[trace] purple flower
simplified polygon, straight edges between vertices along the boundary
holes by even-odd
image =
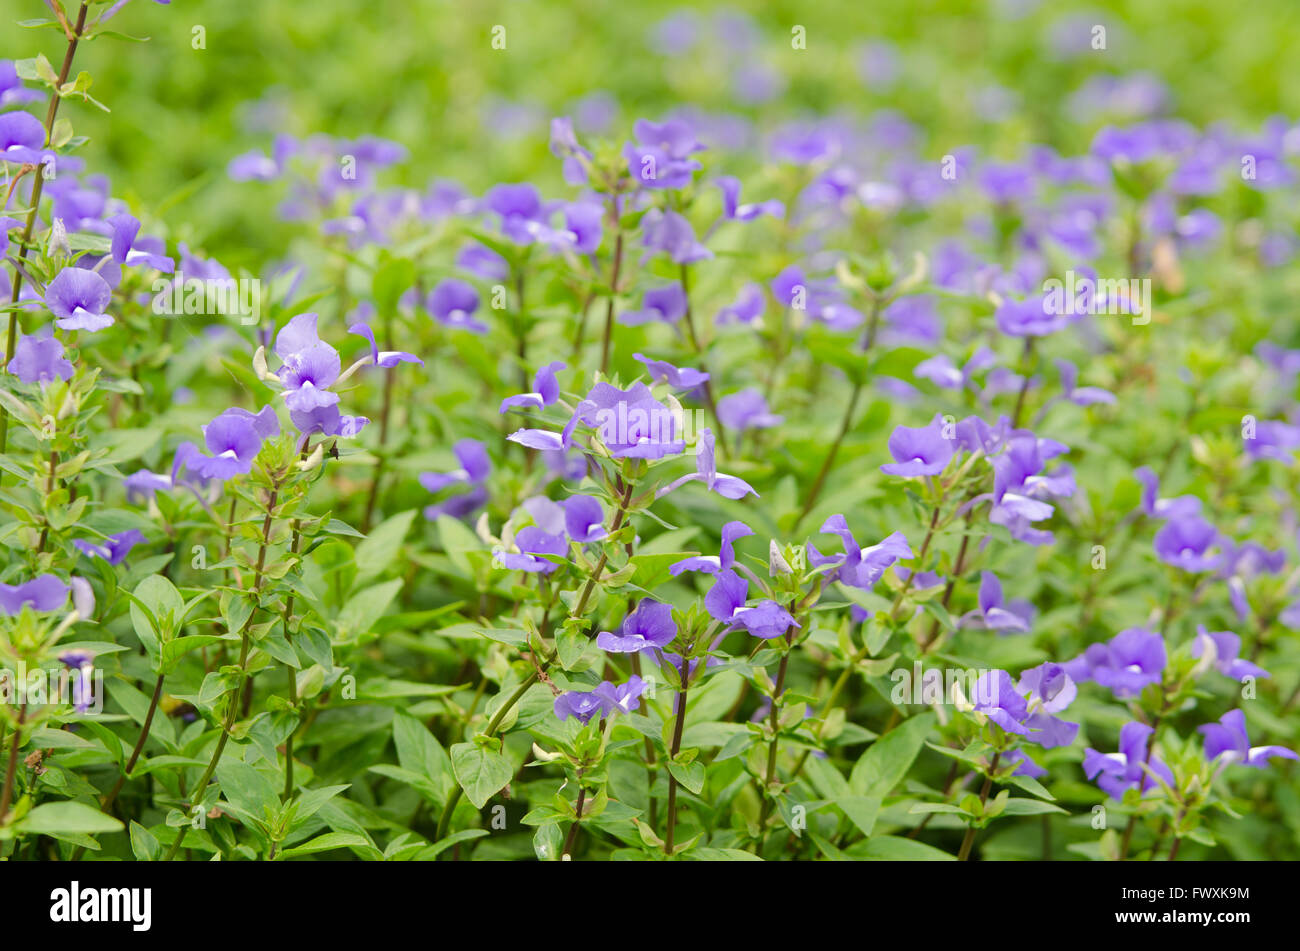
[[[1119,633],[1106,644],[1092,644],[1081,655],[1062,665],[1066,673],[1075,681],[1093,681],[1112,690],[1117,698],[1129,698],[1137,696],[1146,686],[1160,682],[1167,661],[1165,644],[1161,635],[1143,628],[1129,628]]]
[[[791,627],[801,628],[790,613],[773,599],[761,599],[757,605],[749,607],[737,607],[733,610],[732,619],[733,626],[743,627],[750,635],[762,639],[772,639],[786,634]]]
[[[712,258],[714,254],[696,239],[695,233],[688,220],[676,212],[653,208],[643,217],[643,247],[668,254],[673,262],[680,264],[688,264]]]
[[[1245,449],[1248,456],[1253,460],[1270,459],[1290,463],[1294,457],[1294,450],[1300,446],[1300,427],[1279,421],[1261,421],[1256,424],[1252,434],[1244,438]]]
[[[916,378],[927,380],[944,389],[954,389],[959,390],[967,388],[978,389],[973,382],[975,373],[992,365],[996,358],[992,351],[981,346],[959,370],[950,357],[945,354],[937,354],[918,364],[912,372]]]
[[[924,427],[916,428],[897,426],[889,438],[888,447],[896,462],[880,466],[882,472],[905,477],[914,477],[938,474],[944,470],[954,453],[952,440],[944,434],[945,424],[942,415],[936,414],[930,424]]]
[[[639,382],[624,390],[602,381],[594,386],[579,406],[574,417],[597,429],[600,440],[615,458],[658,459],[684,451],[685,444],[681,436],[683,427],[679,415],[655,399],[646,385]]]
[[[1013,770],[1013,775],[1020,775],[1037,779],[1048,775],[1048,770],[1040,766],[1022,750],[1016,749],[1003,754],[1002,762],[1007,765],[1013,765],[1018,764],[1017,769]]]
[[[66,267],[46,287],[45,303],[56,318],[57,327],[67,330],[83,330],[94,332],[112,325],[115,320],[104,312],[109,305],[112,295],[111,286],[98,274],[79,267]]]
[[[487,333],[489,327],[472,317],[479,306],[480,300],[477,290],[466,282],[450,277],[438,283],[430,292],[426,301],[426,308],[438,322],[450,328],[469,330],[476,333]]]
[[[480,485],[485,482],[491,471],[491,462],[484,444],[474,439],[464,439],[457,442],[451,449],[460,465],[458,469],[446,473],[426,472],[420,474],[418,480],[427,491],[436,493],[447,487],[455,485]]]
[[[1056,314],[1049,308],[1047,296],[1042,294],[1022,300],[1007,298],[999,305],[995,313],[995,318],[998,328],[1005,334],[1016,337],[1045,336],[1064,328],[1068,322],[1068,317],[1064,314]]]
[[[1114,404],[1117,399],[1113,393],[1097,387],[1077,387],[1078,370],[1074,364],[1064,359],[1054,361],[1060,374],[1063,393],[1065,399],[1080,406],[1085,406],[1099,403]]]
[[[337,405],[325,405],[306,410],[291,409],[290,414],[291,421],[304,437],[317,433],[344,438],[354,438],[369,422],[369,418],[342,414]]]
[[[842,146],[838,132],[824,123],[800,121],[787,123],[777,129],[770,139],[769,147],[772,155],[779,159],[800,165],[808,165],[835,157],[840,153]]]
[[[7,107],[28,102],[40,101],[41,95],[34,90],[29,90],[24,87],[22,79],[18,76],[15,64],[12,60],[0,60],[0,107]]]
[[[21,111],[13,111],[0,114],[0,162],[10,162],[20,164],[41,164],[43,157],[42,150],[45,143],[45,130],[41,122],[29,113]]]
[[[592,254],[598,250],[602,241],[604,208],[597,203],[589,201],[580,201],[566,205],[564,209],[565,233],[555,245],[559,248],[570,248],[582,254]]]
[[[716,572],[714,584],[704,598],[704,604],[711,617],[733,628],[742,627],[754,636],[764,639],[769,639],[783,635],[792,627],[800,627],[791,615],[775,601],[764,599],[754,606],[747,606],[749,582],[729,567]]]
[[[625,143],[624,152],[630,175],[643,187],[655,189],[679,189],[691,184],[694,171],[702,168],[701,163],[688,157],[705,148],[696,138],[689,124],[681,119],[670,119],[660,124],[640,118],[633,126],[637,143]]]
[[[757,428],[770,428],[778,425],[783,421],[783,417],[770,414],[766,400],[757,388],[749,388],[724,397],[718,401],[717,411],[720,422],[727,427],[739,431]]]
[[[367,322],[362,321],[354,324],[349,328],[349,333],[363,337],[370,344],[371,360],[374,365],[385,369],[392,368],[403,362],[412,362],[423,366],[423,360],[412,354],[401,351],[380,351],[377,346],[376,340],[372,329]]]
[[[1093,140],[1090,150],[1092,154],[1113,163],[1139,164],[1153,158],[1162,151],[1154,123],[1141,123],[1128,128],[1104,127],[1098,131]]]
[[[25,606],[30,606],[36,612],[46,612],[56,610],[64,605],[68,598],[69,586],[51,574],[43,574],[31,580],[17,585],[12,585],[0,583],[0,612],[8,616],[18,615]]]
[[[682,390],[692,390],[710,379],[710,375],[706,372],[690,368],[680,368],[668,362],[653,360],[640,353],[634,353],[634,359],[646,366],[647,370],[653,379],[657,381],[666,381],[669,385]]]
[[[74,540],[73,544],[86,555],[102,559],[113,565],[120,564],[136,544],[144,543],[146,539],[142,532],[134,528],[107,537],[102,545],[79,539]]]
[[[1172,773],[1159,757],[1148,754],[1147,745],[1154,731],[1149,725],[1134,721],[1124,725],[1120,732],[1118,753],[1103,754],[1089,747],[1085,749],[1083,768],[1088,780],[1096,778],[1098,786],[1116,800],[1122,800],[1124,792],[1136,784],[1142,794],[1158,786],[1157,777],[1170,787],[1174,782]]]
[[[852,587],[868,590],[876,584],[887,569],[901,558],[910,558],[913,554],[904,535],[900,532],[892,533],[879,543],[864,549],[860,548],[843,515],[836,514],[828,518],[820,531],[838,535],[844,544],[845,554],[836,556],[824,556],[810,543],[806,546],[812,566],[834,565],[838,568],[834,574],[839,581]]]
[[[1006,732],[1023,735],[1030,732],[1024,721],[1028,718],[1028,705],[1026,699],[1016,690],[1009,674],[1004,670],[997,669],[981,674],[973,687],[975,696],[971,698],[975,712],[986,717]]]
[[[591,691],[567,691],[556,698],[553,708],[555,714],[561,721],[573,716],[585,725],[598,713],[603,718],[615,712],[627,713],[639,708],[639,702],[648,685],[641,677],[633,675],[624,685],[616,686],[606,680]]]
[[[573,716],[585,725],[598,713],[604,716],[608,709],[608,700],[592,691],[567,691],[555,698],[553,709],[555,716],[562,721]]]
[[[256,414],[240,408],[229,408],[202,428],[206,446],[212,455],[193,454],[187,461],[187,465],[202,476],[224,481],[238,474],[248,473],[265,440],[277,436],[280,430],[274,410],[269,405]]]
[[[598,685],[594,692],[605,700],[609,706],[608,713],[619,712],[628,713],[640,707],[639,700],[648,687],[648,683],[638,676],[632,675],[626,683],[617,687],[607,681]]]
[[[533,184],[501,184],[489,189],[483,200],[486,209],[498,216],[501,233],[518,245],[527,245],[539,241],[549,241],[555,238],[555,232],[545,223],[549,217],[549,211]]]
[[[73,364],[64,357],[64,345],[53,336],[52,328],[46,326],[35,334],[19,336],[14,353],[6,369],[24,383],[39,382],[43,387],[57,379],[69,380],[74,372]]]
[[[1016,164],[989,163],[980,171],[977,183],[990,199],[999,204],[1004,204],[1027,200],[1033,196],[1034,188],[1033,176],[1028,169]]]
[[[1189,514],[1169,519],[1157,533],[1154,542],[1155,551],[1161,561],[1189,572],[1201,572],[1213,570],[1221,564],[1224,555],[1214,547],[1219,543],[1219,534],[1216,528],[1198,515]]]
[[[1201,500],[1195,496],[1187,495],[1171,499],[1158,498],[1159,486],[1159,478],[1155,472],[1146,465],[1134,471],[1134,476],[1143,484],[1142,511],[1149,517],[1164,519],[1177,519],[1191,515],[1199,515],[1201,508]]]
[[[509,275],[509,264],[499,253],[481,244],[475,243],[462,248],[456,259],[457,266],[486,281],[504,281]],[[468,309],[471,313],[477,307],[478,299],[475,293],[473,306]],[[432,305],[427,305],[430,311],[436,313]]]
[[[696,443],[696,472],[679,478],[658,490],[655,498],[662,498],[686,483],[696,481],[703,481],[708,489],[717,493],[725,498],[737,500],[749,494],[757,495],[756,491],[746,482],[738,477],[717,472],[716,465],[713,434],[707,427],[699,432]]]
[[[687,571],[715,574],[722,570],[731,568],[735,561],[734,543],[737,539],[754,535],[754,531],[741,521],[731,521],[722,526],[719,556],[693,556],[674,563],[669,568],[670,575],[675,577]]]
[[[598,647],[611,653],[636,653],[653,648],[665,648],[677,635],[677,626],[672,616],[672,608],[668,605],[648,598],[641,601],[637,608],[626,617],[617,634],[602,631],[598,635],[596,641]]]
[[[567,364],[558,361],[554,361],[539,368],[534,376],[532,392],[508,397],[501,403],[499,412],[504,413],[511,408],[530,408],[541,409],[556,402],[559,397],[559,387],[555,373],[566,368]]]
[[[546,555],[565,556],[568,550],[568,541],[563,534],[551,534],[536,526],[527,526],[519,531],[514,538],[514,544],[518,549],[518,553],[497,549],[494,554],[499,564],[507,569],[533,573],[550,574],[559,566],[554,562],[541,556]]]
[[[259,150],[253,150],[235,157],[227,164],[227,174],[230,179],[237,182],[252,181],[269,181],[279,177],[285,171],[286,163],[298,146],[292,138],[286,135],[280,135],[275,138],[270,156]]]
[[[1205,735],[1204,750],[1208,759],[1213,760],[1221,758],[1224,764],[1236,764],[1257,768],[1264,768],[1270,758],[1300,759],[1294,751],[1278,745],[1251,747],[1246,729],[1244,713],[1238,708],[1224,714],[1217,723],[1204,724],[1197,729]]]
[[[1198,659],[1208,653],[1213,659],[1214,668],[1224,675],[1238,681],[1243,681],[1250,677],[1261,678],[1271,677],[1268,672],[1247,660],[1239,657],[1241,638],[1233,632],[1208,632],[1203,625],[1197,624],[1198,633],[1191,649],[1191,656]]]
[[[892,302],[882,311],[881,316],[887,321],[892,332],[900,337],[919,341],[930,344],[937,344],[941,338],[943,329],[934,297],[928,294],[919,294],[901,297]]]
[[[73,683],[73,706],[76,713],[85,713],[90,707],[93,701],[92,680],[94,655],[87,651],[74,649],[67,649],[58,654],[59,661],[68,669],[75,672],[76,678]]]
[[[751,282],[742,287],[735,302],[719,311],[714,320],[719,326],[731,323],[752,324],[756,321],[760,321],[766,306],[766,298],[761,285]]]
[[[754,204],[740,204],[741,182],[736,177],[722,176],[717,179],[715,183],[721,191],[723,196],[724,218],[737,221],[749,221],[766,214],[776,219],[784,218],[785,208],[782,202],[774,199]]]
[[[583,495],[573,495],[563,503],[565,531],[574,542],[581,543],[595,542],[605,538],[608,534],[604,527],[604,511],[599,501],[595,498]]]
[[[190,490],[203,505],[209,505],[221,495],[223,480],[205,476],[195,470],[191,463],[202,454],[194,443],[186,441],[177,446],[174,454],[170,475],[166,477],[171,488],[182,487]]]
[[[571,185],[580,186],[587,184],[588,178],[586,167],[592,159],[592,153],[578,143],[571,118],[557,117],[551,120],[549,145],[551,153],[563,160],[563,176],[566,183]]]
[[[302,413],[337,404],[339,397],[328,389],[338,378],[341,370],[341,359],[336,349],[320,340],[317,334],[317,316],[314,312],[295,315],[278,333],[274,349],[283,362],[277,373],[285,391],[285,403],[290,410]]]
[[[1033,606],[1022,600],[1013,601],[1004,608],[1002,586],[995,574],[990,571],[982,571],[979,592],[979,610],[970,612],[959,619],[959,626],[979,627],[992,630],[1027,632],[1033,616]]]
[[[681,284],[675,282],[665,286],[648,290],[643,294],[642,309],[619,314],[619,322],[626,325],[637,325],[653,322],[675,323],[685,315],[687,308],[687,297]]]
[[[1017,686],[1018,693],[1028,696],[1029,715],[1024,722],[1031,730],[1027,740],[1047,748],[1071,745],[1077,735],[1079,726],[1060,719],[1053,715],[1066,709],[1077,696],[1077,687],[1062,665],[1049,662],[1023,672]]]
[[[108,219],[108,224],[112,227],[111,252],[112,260],[119,265],[132,266],[146,265],[164,273],[173,273],[175,269],[174,259],[162,254],[162,243],[159,239],[139,238],[140,221],[129,214],[121,213]]]
[[[174,487],[170,476],[156,474],[149,470],[141,469],[122,480],[128,503],[136,503],[151,500],[157,491],[169,491]]]

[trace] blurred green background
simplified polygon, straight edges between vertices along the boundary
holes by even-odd
[[[680,105],[743,114],[766,126],[790,116],[896,110],[921,127],[923,154],[939,155],[968,142],[1008,155],[1030,140],[1078,152],[1107,119],[1122,120],[1134,91],[1101,109],[1081,103],[1079,94],[1107,78],[1145,74],[1134,90],[1164,99],[1163,111],[1203,125],[1219,121],[1250,129],[1274,114],[1295,117],[1300,96],[1300,71],[1291,68],[1300,39],[1300,4],[1293,0],[1134,0],[1100,3],[1038,2],[1034,0],[834,0],[684,5],[670,2],[363,0],[176,0],[169,6],[134,0],[116,16],[115,29],[151,38],[147,44],[104,40],[86,45],[77,61],[95,77],[94,94],[114,108],[111,117],[77,102],[65,113],[90,140],[83,153],[133,204],[187,224],[175,236],[199,242],[229,265],[253,267],[287,243],[289,231],[271,213],[275,190],[261,204],[226,179],[225,164],[237,153],[268,146],[274,132],[385,136],[407,145],[412,157],[386,180],[421,188],[433,177],[455,178],[476,194],[497,181],[528,179],[557,190],[560,165],[547,153],[547,119],[572,112],[579,98],[604,91],[619,104],[609,136],[623,139],[634,117],[660,117]],[[47,12],[40,0],[6,0],[4,57],[61,56],[62,35],[9,25]],[[893,82],[864,82],[864,47],[890,44],[898,72]],[[775,95],[762,102],[745,102],[736,85],[745,70],[759,70]],[[697,39],[675,57],[662,51],[674,34]],[[1106,27],[1106,50],[1089,48],[1093,25]],[[806,29],[807,49],[791,49],[791,27]],[[491,48],[493,26],[505,26],[506,50]],[[193,48],[201,26],[204,49]]]

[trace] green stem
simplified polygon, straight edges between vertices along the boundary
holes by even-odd
[[[585,802],[586,792],[585,787],[580,786],[575,811],[575,818],[567,834],[562,854],[563,858],[569,858],[572,854],[580,823]],[[581,776],[578,781],[581,782]]]
[[[860,379],[855,382],[837,434],[823,463],[794,525],[795,531],[814,508],[836,459],[841,445],[849,430],[865,385],[864,380]],[[877,298],[873,303],[863,343],[863,358],[874,348],[882,302]]]
[[[600,369],[602,374],[607,374],[611,353],[615,304],[622,261],[624,240],[622,230],[616,230],[615,247],[611,270],[610,294],[607,300]],[[617,228],[617,214],[611,203],[611,213]]]
[[[4,823],[8,813],[12,797],[17,768],[18,752],[20,745],[22,729],[28,704],[24,703],[20,705],[16,724],[10,747],[3,787],[0,793],[0,824]]]
[[[486,728],[485,736],[492,737],[506,715],[522,697],[527,690],[537,682],[553,658],[547,658],[541,662],[538,669],[522,682],[516,690],[498,710]],[[455,808],[464,792],[458,784],[450,795],[439,820],[435,841],[440,841],[445,837]]]
[[[1012,419],[1011,429],[1015,429],[1019,427],[1025,401],[1031,378],[1029,362],[1033,353],[1034,343],[1034,337],[1026,337],[1021,362],[1021,369],[1023,376],[1022,383],[1018,394]]]
[[[543,659],[537,667],[497,711],[489,723],[485,732],[488,737],[493,736],[503,719],[530,687],[538,681],[557,654],[553,652],[550,657]],[[570,617],[583,617],[590,597],[602,574],[607,561],[607,552],[603,551]],[[445,837],[453,814],[463,792],[458,783],[450,795],[439,820],[435,841],[440,841]],[[635,485],[630,479],[620,500],[620,504],[610,531],[611,535],[617,533],[625,520]]]
[[[250,650],[250,636],[246,622],[241,635],[241,647],[238,665],[239,673],[234,691],[230,691],[227,710],[223,720],[221,733],[213,754],[201,778],[194,788],[188,805],[190,810],[202,801],[204,794],[224,751],[240,709],[240,698],[247,676],[247,661]],[[255,571],[255,582],[254,595],[259,600],[265,577],[264,573],[266,556],[270,541],[270,533],[273,515],[278,499],[279,483],[273,485],[264,520]],[[182,846],[188,827],[182,825],[162,861],[172,861]]]
[[[287,802],[294,794],[294,741],[295,731],[291,730],[285,741],[285,777],[284,798]],[[294,595],[292,591],[286,596],[283,614],[283,626],[285,638],[291,649],[293,641],[290,625],[294,603]],[[298,698],[295,668],[286,664],[287,686],[290,702],[296,710],[298,705]],[[295,557],[298,553],[301,539],[299,522],[295,519],[293,523],[291,553]]]
[[[787,634],[787,648],[780,660],[777,678],[774,686],[770,717],[770,724],[774,735],[769,746],[765,775],[762,806],[760,810],[758,851],[761,853],[763,841],[766,837],[766,824],[771,812],[772,800],[771,789],[776,779],[779,741],[778,733],[780,726],[778,701],[783,692],[790,653],[793,648],[793,627]]]
[[[690,297],[689,267],[683,263],[680,267],[680,278],[685,301],[684,321],[690,341],[702,371],[708,373],[704,351],[696,331]],[[720,454],[724,458],[728,457],[729,449],[725,428],[718,414],[716,402],[714,397],[711,376],[703,382],[702,387],[706,404],[717,428],[716,444]]]
[[[681,683],[677,696],[677,705],[673,736],[670,749],[670,759],[675,759],[680,750],[687,707],[687,696],[689,660],[683,655],[680,673]],[[677,781],[675,777],[669,770],[669,789],[667,809],[667,828],[664,848],[665,856],[673,853],[676,818]]]
[[[980,800],[981,806],[986,805],[992,784],[992,776],[998,768],[1001,752],[996,752],[994,756],[980,793]],[[967,829],[959,850],[958,861],[967,861],[971,853],[977,828],[972,824]]]
[[[164,681],[164,674],[158,675],[148,710],[137,741],[116,783],[101,805],[101,810],[108,813],[138,760],[149,735],[151,727],[162,693]]]
[[[84,0],[80,5],[75,26],[68,37],[68,44],[55,88],[52,92],[44,124],[45,142],[49,141],[61,98],[56,91],[67,82],[75,54],[85,24],[90,0]],[[31,204],[22,235],[18,243],[17,261],[19,265],[27,258],[43,189],[44,175],[42,169],[35,174],[30,200]],[[11,310],[9,314],[5,352],[6,367],[15,354],[18,323],[17,310]],[[19,302],[24,273],[21,267],[15,264],[10,304],[15,305]],[[6,452],[9,424],[9,415],[7,411],[0,411],[0,453]]]

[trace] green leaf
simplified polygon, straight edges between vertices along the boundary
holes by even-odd
[[[854,796],[836,800],[835,803],[862,833],[869,838],[872,833],[882,802],[881,796]]]
[[[702,792],[706,778],[706,772],[704,764],[697,760],[685,765],[673,760],[668,760],[667,765],[670,772],[680,784],[694,794],[698,795]]]
[[[955,856],[914,840],[902,837],[886,836],[878,836],[870,839],[850,849],[850,854],[855,858],[880,861],[956,861]]]
[[[431,860],[447,849],[461,842],[472,840],[489,834],[487,830],[475,828],[462,830],[448,835],[437,842],[422,850],[414,856],[415,860],[424,861]]]
[[[133,853],[139,861],[156,861],[161,855],[161,846],[158,840],[147,828],[132,820],[129,829],[130,840]]]
[[[130,612],[135,630],[148,649],[152,645],[150,653],[156,656],[159,652],[160,642],[172,638],[184,614],[185,603],[175,586],[165,577],[155,574],[145,578],[134,589]]]
[[[15,825],[20,832],[35,834],[91,834],[120,832],[125,828],[120,821],[87,804],[74,801],[62,801],[37,805]]]
[[[358,587],[383,573],[395,559],[417,513],[411,510],[393,516],[374,528],[371,532],[355,549],[355,560],[358,569],[353,588]]]
[[[231,804],[251,816],[260,819],[277,812],[279,804],[279,796],[269,780],[259,770],[240,761],[225,759],[217,765],[216,774],[224,798]]]
[[[388,318],[396,312],[398,301],[403,293],[414,284],[415,276],[414,264],[409,260],[404,258],[391,258],[379,266],[374,275],[372,289],[376,311],[380,318]]]
[[[691,850],[683,855],[684,859],[695,861],[763,861],[760,857],[742,849],[726,848],[715,848],[703,847]]]
[[[510,760],[502,753],[486,749],[474,743],[461,743],[451,746],[450,757],[455,777],[469,800],[477,808],[481,809],[491,797],[509,783],[513,775],[513,769]]]
[[[300,845],[281,851],[277,854],[277,859],[284,859],[302,855],[312,854],[344,848],[357,847],[368,848],[372,847],[370,842],[362,836],[353,833],[341,832],[329,832],[315,837]]]
[[[162,644],[160,653],[161,673],[169,673],[186,653],[213,644],[233,639],[222,635],[201,634],[184,636],[170,640]]]
[[[467,551],[482,552],[485,548],[484,543],[467,527],[457,519],[442,514],[437,521],[437,525],[440,541],[448,557],[465,576],[473,576],[473,569],[466,555]]]
[[[447,752],[429,730],[416,718],[399,710],[393,718],[393,735],[399,762],[402,768],[425,777],[440,794],[440,800],[445,800],[452,776],[452,764]]]
[[[403,580],[399,578],[383,582],[360,591],[353,595],[339,613],[337,621],[341,640],[350,640],[370,632],[378,620],[384,613],[402,586]]]
[[[874,742],[857,762],[850,775],[850,786],[856,794],[867,796],[885,796],[903,779],[922,748],[928,735],[934,724],[934,713],[927,712],[906,720]]]
[[[1020,798],[1012,798],[1007,800],[1001,814],[1005,816],[1022,815],[1032,815],[1046,813],[1052,813],[1069,814],[1066,810],[1050,803],[1039,800]]]

